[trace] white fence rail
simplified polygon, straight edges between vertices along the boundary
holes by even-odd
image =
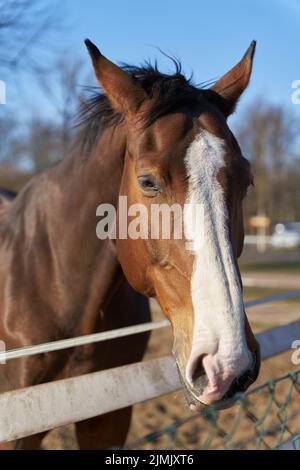
[[[156,322],[151,322],[113,330],[94,334],[81,336],[64,340],[60,340],[42,344],[0,352],[0,364],[7,361],[44,353],[52,352],[85,345],[100,342],[150,331],[170,326],[170,322],[167,319]],[[290,299],[300,297],[300,290],[293,291],[249,301],[245,303],[245,308],[251,308],[255,306],[277,301],[281,301]]]
[[[271,244],[271,238],[273,237],[266,235],[245,235],[244,242],[245,245],[256,245],[260,243],[269,244]]]
[[[9,441],[52,429],[56,427],[83,420],[103,414],[154,398],[180,388],[180,383],[172,357],[166,357],[150,361],[142,362],[105,371],[88,374],[73,378],[56,381],[6,393],[0,394],[0,442]]]

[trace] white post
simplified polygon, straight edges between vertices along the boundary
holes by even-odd
[[[260,253],[265,253],[266,249],[266,245],[265,228],[263,227],[258,227],[257,230],[257,252]]]

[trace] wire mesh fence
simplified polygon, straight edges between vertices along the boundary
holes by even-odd
[[[300,370],[266,382],[245,393],[238,394],[225,405],[233,405],[222,411],[216,406],[208,407],[202,412],[173,422],[125,446],[126,449],[172,449],[176,450],[193,449],[228,449],[232,450],[247,449],[267,450],[280,448],[285,442],[290,441],[293,449],[300,449]]]

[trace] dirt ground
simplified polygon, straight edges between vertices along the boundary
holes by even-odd
[[[132,422],[126,445],[131,448],[160,449],[173,448],[182,449],[193,449],[202,448],[211,428],[209,422],[198,416],[196,420],[186,405],[182,391],[173,393],[141,404],[135,404]],[[237,405],[220,413],[218,424],[218,431],[209,444],[209,448],[226,448],[226,438],[226,433],[235,428],[235,420],[240,421],[233,439],[235,447],[255,448],[259,441],[252,440],[256,430],[271,429],[270,433],[260,441],[259,449],[274,447],[280,434],[280,421],[285,419],[285,411],[291,418],[288,431],[283,436],[283,440],[289,439],[291,434],[300,433],[300,377],[297,391],[291,386],[291,382],[286,380],[276,386],[275,400],[271,403],[269,393],[254,394],[250,399],[251,405],[247,414],[243,412],[239,415],[240,411]],[[248,317],[256,333],[270,327],[289,322],[300,318],[300,303],[281,303],[271,305],[267,304],[248,310]],[[292,351],[263,362],[260,375],[255,387],[269,379],[281,376],[289,372],[296,371],[300,367],[292,364],[291,359]],[[172,345],[172,337],[170,328],[153,331],[150,341],[145,360],[170,354]],[[76,449],[77,445],[74,435],[73,426],[53,430],[45,439],[43,445],[44,449]],[[176,431],[177,442],[166,433],[156,439],[148,442],[143,440],[145,436],[173,423],[180,419],[191,418],[188,422]],[[162,319],[162,314],[156,304],[152,302],[153,320]],[[280,408],[292,387],[292,395],[288,405]],[[262,418],[266,415],[263,426],[257,426],[257,419]],[[230,448],[231,440],[227,444]]]

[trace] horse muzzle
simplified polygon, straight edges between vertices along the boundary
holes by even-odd
[[[245,392],[256,380],[258,376],[260,368],[260,349],[258,343],[255,341],[255,350],[251,352],[251,356],[252,360],[249,368],[237,377],[229,374],[224,376],[215,387],[211,386],[207,376],[203,367],[198,368],[197,372],[193,378],[193,382],[187,381],[186,376],[181,367],[179,361],[176,360],[177,365],[181,382],[183,386],[184,395],[189,406],[192,411],[200,412],[208,406],[216,405],[218,409],[224,409],[230,407],[234,402],[233,397],[238,393]]]

